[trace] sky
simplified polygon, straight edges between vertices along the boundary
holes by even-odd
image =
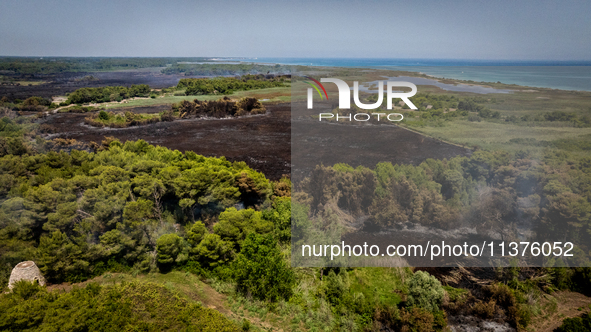
[[[111,0],[0,0],[0,56],[83,56],[208,57],[307,57],[386,58],[523,60],[591,60],[591,1],[477,1],[426,1],[417,0],[395,1],[320,1],[195,1],[173,0],[163,1]]]

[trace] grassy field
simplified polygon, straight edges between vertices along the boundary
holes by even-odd
[[[587,114],[591,113],[591,92],[581,92],[557,90],[546,89],[526,90],[521,89],[509,94],[496,94],[484,95],[487,97],[493,97],[497,102],[484,105],[490,108],[500,111],[502,115],[515,115],[519,116],[532,113],[558,111],[573,112]]]
[[[472,122],[461,119],[450,121],[445,121],[441,127],[432,126],[416,127],[411,127],[410,129],[432,137],[456,144],[463,145],[469,147],[477,146],[484,149],[503,149],[509,151],[514,151],[526,149],[535,150],[540,150],[544,148],[536,147],[509,142],[509,140],[519,138],[526,139],[533,138],[539,141],[554,141],[560,139],[575,139],[591,134],[591,128],[556,127],[532,126],[532,127],[507,123],[499,123],[487,121],[477,122]]]
[[[577,92],[543,89],[532,92],[517,91],[511,94],[490,94],[477,96],[490,99],[484,105],[492,111],[499,111],[501,115],[500,120],[469,121],[464,117],[453,118],[446,121],[440,121],[436,124],[432,123],[422,127],[410,127],[414,130],[426,135],[452,143],[470,147],[477,146],[484,149],[501,149],[509,151],[527,150],[534,151],[541,151],[543,147],[538,147],[508,142],[512,139],[534,139],[538,141],[552,141],[568,139],[581,139],[586,135],[591,134],[591,128],[578,128],[567,122],[546,122],[522,121],[515,123],[503,121],[505,117],[512,116],[521,117],[525,115],[533,116],[554,111],[560,111],[582,115],[591,115],[591,93],[585,92]],[[445,92],[460,97],[471,97],[475,94]]]
[[[401,295],[393,291],[397,289],[399,290],[404,289],[403,270],[394,268],[368,267],[366,268],[359,268],[351,271],[349,275],[351,282],[351,291],[363,294],[365,298],[369,298],[378,303],[388,306],[393,306],[398,305],[401,301]]]
[[[224,97],[225,95],[217,94],[219,95],[178,96],[172,96],[168,95],[155,98],[138,98],[122,103],[115,102],[113,103],[105,103],[99,104],[110,109],[126,107],[142,107],[164,105],[176,103],[186,100],[192,100],[196,99],[203,100],[216,100]],[[276,87],[272,88],[246,91],[239,91],[227,96],[233,99],[238,99],[244,97],[256,97],[264,103],[277,102],[289,102],[290,98],[290,87]]]

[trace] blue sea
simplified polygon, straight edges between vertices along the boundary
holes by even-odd
[[[274,63],[294,65],[343,67],[376,68],[419,72],[436,77],[475,81],[476,82],[499,82],[507,84],[515,84],[523,86],[569,90],[591,91],[591,61],[517,61],[503,60],[499,61],[487,60],[392,59],[365,58],[243,58],[238,60],[244,62]]]

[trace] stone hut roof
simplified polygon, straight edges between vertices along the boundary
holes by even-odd
[[[37,281],[40,285],[45,286],[45,279],[41,273],[39,269],[33,261],[25,261],[21,262],[14,267],[11,273],[8,286],[11,291],[15,283],[22,280],[26,280],[32,282]]]

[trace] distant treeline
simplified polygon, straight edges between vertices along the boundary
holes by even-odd
[[[282,74],[291,73],[293,66],[283,65],[278,64],[272,65],[267,65],[250,63],[232,64],[179,64],[177,63],[162,70],[162,73],[167,74],[174,74],[183,73],[187,76],[209,76],[232,75],[239,75],[265,73]]]
[[[81,88],[69,94],[67,101],[62,104],[66,105],[73,104],[80,104],[93,102],[98,103],[102,102],[119,101],[129,98],[138,97],[148,97],[151,91],[149,86],[145,84],[141,84],[139,85],[133,85],[129,88],[122,86],[110,86],[94,88]]]
[[[521,121],[526,122],[531,121],[540,122],[544,121],[553,122],[557,121],[568,122],[572,122],[575,127],[591,127],[591,118],[587,115],[578,115],[573,112],[557,111],[547,112],[547,113],[532,115],[525,115],[518,117],[513,115],[507,116],[505,120],[508,122],[519,122]]]
[[[240,78],[226,77],[191,79],[181,79],[177,85],[177,89],[181,89],[186,88],[186,95],[195,95],[214,94],[218,93],[223,94],[231,94],[236,91],[260,89],[285,86],[284,81],[286,77],[277,77],[271,76],[267,77],[263,75],[246,75]]]
[[[139,57],[131,58],[111,58],[89,57],[51,57],[47,58],[33,57],[0,57],[0,71],[8,71],[15,74],[52,74],[66,72],[103,71],[122,69],[147,68],[150,67],[162,67],[184,61],[207,61],[207,58],[143,58]]]
[[[544,147],[551,147],[560,149],[568,151],[591,151],[591,135],[585,135],[575,138],[567,138],[550,141],[542,140],[538,140],[534,138],[514,138],[509,140],[509,143],[516,144],[535,146]]]

